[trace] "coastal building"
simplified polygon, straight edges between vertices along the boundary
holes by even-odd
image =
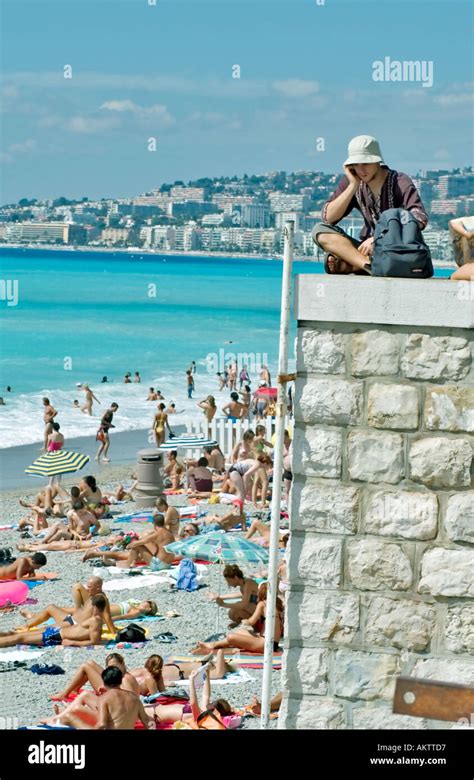
[[[196,228],[195,223],[182,226],[176,227],[175,232],[175,250],[187,251],[198,250],[201,246],[201,239],[199,231]]]
[[[267,206],[259,204],[243,204],[240,209],[241,217],[241,225],[251,228],[264,228],[269,226],[270,222],[270,212]]]
[[[275,214],[275,227],[279,229],[283,229],[286,221],[294,221],[294,230],[298,230],[301,228],[301,224],[303,216],[301,212],[291,211],[282,211]]]
[[[432,201],[430,210],[432,214],[447,214],[459,216],[465,213],[463,201],[460,199],[443,199],[436,199]]]
[[[5,233],[5,241],[12,242],[19,242],[60,243],[64,244],[75,243],[83,243],[86,238],[86,232],[83,226],[64,222],[20,222],[8,224]]]
[[[105,243],[115,244],[122,243],[126,242],[129,236],[130,232],[130,228],[120,228],[108,227],[103,229],[101,233],[101,240]]]
[[[178,217],[196,218],[205,214],[214,213],[218,213],[218,208],[216,204],[212,202],[186,200],[181,202],[169,201],[167,208],[167,212],[169,216]]]
[[[311,200],[307,194],[296,194],[284,193],[279,191],[269,192],[269,198],[271,206],[271,211],[275,212],[282,211],[307,211]]]
[[[183,201],[189,200],[194,201],[205,201],[207,197],[207,189],[203,187],[195,187],[173,186],[170,191],[169,195],[172,200]]]

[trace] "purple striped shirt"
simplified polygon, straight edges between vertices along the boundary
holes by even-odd
[[[403,173],[388,168],[388,175],[385,180],[380,193],[380,199],[376,198],[367,183],[361,182],[357,190],[343,215],[335,224],[348,215],[355,209],[360,211],[364,220],[364,224],[359,239],[364,240],[372,235],[382,212],[390,208],[403,208],[413,213],[421,228],[425,228],[429,219],[419,194],[411,178]],[[322,212],[322,219],[327,222],[327,206],[342,193],[349,185],[349,179],[344,175],[338,184],[334,193],[324,205]]]

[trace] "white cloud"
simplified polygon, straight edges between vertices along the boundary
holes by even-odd
[[[88,116],[76,115],[65,121],[65,128],[74,132],[81,134],[95,134],[104,132],[118,126],[119,123],[117,119],[111,117],[101,118],[90,117]]]
[[[274,90],[286,97],[293,98],[299,98],[311,96],[319,92],[319,82],[296,79],[286,79],[288,80],[275,81],[271,84]]]
[[[99,109],[120,113],[130,113],[141,118],[147,118],[151,117],[162,125],[167,126],[173,125],[176,121],[168,111],[165,105],[159,104],[154,104],[147,107],[141,106],[128,99],[124,100],[113,100],[104,102]]]
[[[21,142],[10,144],[5,151],[0,154],[0,160],[4,163],[8,164],[14,162],[15,158],[22,156],[31,152],[36,148],[37,144],[35,140],[31,138]]]
[[[442,106],[456,106],[467,105],[474,102],[474,93],[470,92],[466,93],[461,93],[455,94],[455,93],[436,96],[435,99],[436,103]]]

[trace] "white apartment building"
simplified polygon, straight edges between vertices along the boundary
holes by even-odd
[[[188,224],[188,225],[177,227],[175,230],[175,250],[188,251],[199,249],[201,244],[200,232],[196,228],[194,224]]]
[[[294,227],[295,231],[300,229],[300,225],[302,214],[298,212],[294,211],[283,211],[275,213],[275,228],[283,229],[285,225],[285,222],[291,220],[295,222]]]
[[[271,206],[271,210],[275,212],[286,211],[306,211],[308,208],[311,201],[309,196],[306,194],[297,194],[285,193],[278,191],[268,193]]]
[[[204,201],[206,198],[206,190],[202,187],[173,186],[170,191],[170,197],[172,200],[183,201],[187,200],[200,201]]]

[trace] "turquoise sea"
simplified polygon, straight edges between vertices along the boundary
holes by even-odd
[[[148,387],[152,385],[185,412],[196,414],[195,402],[217,388],[214,368],[233,353],[251,353],[256,364],[267,362],[274,371],[277,360],[282,262],[278,260],[191,256],[158,255],[3,248],[0,252],[1,279],[18,281],[18,304],[12,307],[0,302],[2,341],[0,361],[0,388],[7,405],[0,408],[1,448],[41,440],[41,397],[46,394],[61,412],[61,422],[68,436],[86,435],[97,428],[97,418],[89,420],[71,405],[74,398],[83,399],[77,383],[88,382],[101,402],[94,410],[97,415],[114,399],[121,405],[116,420],[118,429],[144,428],[150,423],[154,405],[145,402]],[[195,401],[187,401],[184,373],[194,359],[197,365]],[[321,264],[312,262],[294,262],[293,273],[321,273]],[[123,375],[128,372],[140,371],[142,385],[123,385]],[[228,394],[218,394],[218,403],[224,404]],[[100,384],[104,374],[113,384]],[[5,391],[6,385],[12,386],[12,394]],[[253,373],[253,388],[258,377]]]
[[[42,397],[47,395],[60,413],[58,419],[66,438],[95,434],[100,413],[114,400],[120,405],[115,420],[118,431],[149,428],[156,404],[145,401],[149,385],[161,390],[168,402],[174,401],[180,413],[175,422],[182,422],[201,413],[195,403],[210,393],[216,396],[219,409],[228,400],[228,391],[218,393],[215,370],[246,353],[254,389],[258,380],[258,365],[267,362],[274,376],[277,360],[282,260],[203,256],[52,250],[0,248],[1,281],[18,282],[18,303],[14,307],[1,300],[0,392],[7,404],[0,407],[0,449],[42,440]],[[94,417],[89,418],[73,407],[73,400],[84,398],[78,383],[89,383],[101,403],[94,406]],[[187,400],[185,371],[194,359],[197,365],[195,399]],[[300,261],[293,264],[293,273],[323,273],[321,263]],[[143,384],[123,384],[124,373],[139,371]],[[110,382],[100,383],[105,374]]]

